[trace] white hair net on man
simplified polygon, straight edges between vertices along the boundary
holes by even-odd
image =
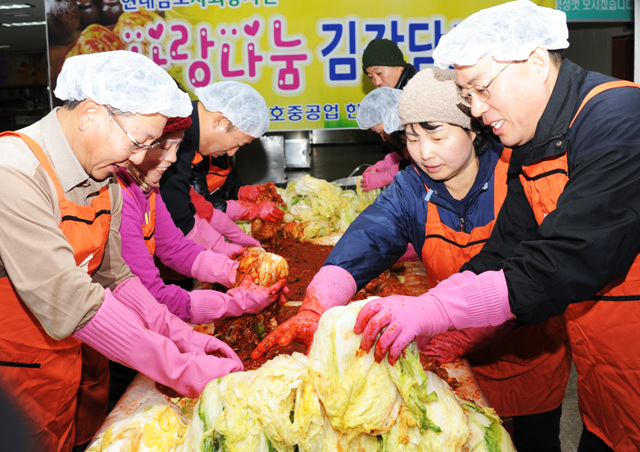
[[[385,116],[392,120],[394,112],[397,117],[397,111],[398,101],[403,90],[387,87],[379,87],[367,94],[361,102],[357,112],[356,121],[360,129],[366,130],[382,123],[385,128],[384,120]]]
[[[491,56],[498,61],[525,61],[536,47],[542,47],[549,50],[565,49],[569,46],[566,14],[562,11],[539,6],[529,0],[517,0],[485,9],[471,15],[442,37],[432,55],[436,66],[446,70],[450,65],[467,66],[475,65],[481,57]]]
[[[221,81],[194,90],[195,94],[206,109],[211,112],[219,112],[236,127],[246,134],[255,138],[260,138],[269,128],[269,112],[265,101],[261,94],[248,84],[235,81]]]
[[[108,105],[121,111],[136,114],[153,114],[158,113],[168,117],[186,117],[191,114],[192,104],[188,94],[181,90],[171,76],[149,58],[134,52],[120,50],[74,56],[66,59],[58,77],[54,93],[56,97],[63,101],[70,100],[81,101],[89,98],[102,105]]]

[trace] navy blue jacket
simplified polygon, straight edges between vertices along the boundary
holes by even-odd
[[[354,221],[334,248],[324,265],[337,265],[349,272],[355,280],[359,289],[376,277],[396,261],[405,251],[408,243],[412,244],[419,255],[425,240],[425,227],[429,201],[436,205],[442,222],[457,231],[463,230],[469,232],[474,228],[483,226],[495,219],[494,212],[494,170],[502,152],[503,145],[493,142],[488,150],[479,157],[479,171],[473,186],[466,197],[461,200],[455,200],[449,193],[442,182],[433,181],[414,165],[409,166],[397,174],[393,182],[383,190],[374,203],[362,212]],[[431,189],[428,193],[425,185]]]

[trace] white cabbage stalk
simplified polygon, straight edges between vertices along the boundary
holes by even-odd
[[[404,402],[415,419],[407,424],[415,424],[420,431],[420,450],[445,452],[450,451],[459,451],[469,436],[468,419],[463,409],[460,405],[452,389],[441,379],[431,372],[425,372],[420,362],[415,341],[405,349],[402,356],[392,367],[386,359],[382,361],[396,385]],[[396,450],[395,446],[386,450]]]
[[[252,451],[265,452],[269,451],[267,439],[263,432],[261,423],[249,408],[246,394],[247,388],[251,388],[254,381],[253,375],[256,371],[248,371],[230,374],[207,385],[200,398],[199,405],[193,415],[192,422],[203,422],[202,431],[204,432],[201,440],[192,445],[193,450],[199,451],[218,450],[232,452]]]
[[[320,319],[309,355],[310,381],[324,407],[333,428],[339,432],[346,434],[351,438],[363,433],[375,435],[388,431],[398,415],[401,398],[394,382],[384,366],[375,363],[373,352],[365,353],[360,349],[361,335],[356,335],[353,330],[357,314],[366,301],[362,300],[346,306],[340,306],[327,310]]]
[[[293,451],[298,439],[293,417],[296,394],[307,375],[307,357],[299,352],[291,355],[278,355],[254,372],[252,386],[246,389],[245,395],[249,407],[260,420],[264,432],[271,444],[279,451]]]
[[[467,413],[469,420],[470,435],[462,450],[465,452],[491,452],[495,451],[506,452],[515,452],[516,450],[512,442],[509,434],[503,426],[501,420],[492,408],[482,408],[472,402],[461,400],[460,402]]]

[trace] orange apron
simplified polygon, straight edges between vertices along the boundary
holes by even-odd
[[[501,339],[468,356],[480,386],[494,409],[503,417],[517,416],[541,413],[555,409],[562,403],[571,365],[570,354],[564,321],[560,318],[554,318],[539,324],[522,326],[509,333]],[[441,223],[436,204],[430,203],[427,216],[425,243],[422,250],[422,260],[426,269],[429,288],[458,271],[463,264],[479,252],[491,233],[495,220],[482,227],[476,228],[469,233],[455,231]],[[494,186],[494,210],[496,217],[506,196],[508,163],[511,153],[506,147],[495,169]]]
[[[209,168],[206,177],[208,190],[209,194],[214,192],[223,186],[228,176],[231,171],[231,167],[230,163],[226,169],[221,168],[213,165],[209,161]],[[197,151],[194,158],[192,161],[192,165],[195,165],[203,161],[204,157]],[[228,160],[230,158],[227,156]],[[210,159],[210,157],[205,157]]]
[[[155,255],[155,227],[156,205],[156,192],[152,190],[149,197],[149,211],[145,213],[144,223],[142,226],[142,231],[146,246],[152,256]],[[126,191],[133,199],[133,195],[123,181],[118,178],[120,184]]]
[[[640,443],[640,407],[637,402],[640,398],[640,306],[640,255],[634,261],[624,279],[612,282],[595,296],[593,300],[569,305],[564,314],[578,377],[578,392],[581,417],[587,429],[598,436],[617,452],[637,451]],[[522,168],[523,174],[520,178],[537,221],[540,225],[545,216],[556,208],[557,201],[569,178],[567,156],[564,154],[553,159],[544,160]],[[597,86],[585,98],[576,115],[593,96],[607,89],[623,86],[640,87],[628,81],[614,81]]]
[[[40,451],[70,451],[74,445],[89,441],[106,416],[108,400],[108,362],[104,357],[71,336],[61,340],[55,340],[47,334],[39,321],[17,295],[8,277],[0,278],[0,295],[3,301],[3,314],[0,318],[0,381],[16,400],[28,418],[28,428]],[[56,174],[40,146],[28,136],[15,132],[4,132],[1,136],[14,136],[22,138],[30,147],[55,185],[62,217],[60,227],[73,249],[77,265],[88,265],[88,273],[92,275],[101,263],[109,231],[111,208],[109,193],[107,187],[103,187],[90,206],[79,206],[66,199]]]

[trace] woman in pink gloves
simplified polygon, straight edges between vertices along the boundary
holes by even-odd
[[[364,191],[368,191],[388,186],[399,171],[411,164],[411,157],[406,148],[406,136],[402,127],[397,113],[398,103],[402,90],[386,87],[379,87],[367,94],[360,104],[356,119],[360,129],[365,130],[369,129],[379,134],[386,145],[390,146],[392,151],[387,153],[383,159],[368,167],[362,175],[361,186]]]
[[[238,262],[187,240],[181,230],[175,226],[164,204],[158,188],[161,176],[176,159],[176,152],[191,121],[189,117],[179,118],[169,118],[157,147],[148,151],[140,165],[129,161],[126,167],[119,168],[116,174],[122,187],[123,209],[120,231],[122,243],[122,256],[133,272],[156,299],[182,320],[193,323],[209,323],[216,319],[248,313],[258,313],[277,298],[286,283],[284,279],[269,288],[257,285],[250,281],[243,281],[241,285],[225,293],[212,290],[197,290],[189,292],[177,285],[165,284],[154,261],[154,257],[170,269],[203,282],[216,283],[228,288],[235,285]],[[115,403],[135,375],[134,371],[112,362],[110,366],[111,372],[111,402]]]
[[[357,291],[395,262],[407,243],[412,243],[419,254],[426,270],[428,287],[434,287],[451,275],[481,250],[492,231],[497,214],[505,198],[510,151],[497,142],[472,119],[467,109],[460,105],[454,71],[425,68],[408,82],[399,100],[398,112],[407,133],[408,145],[414,164],[397,174],[394,180],[350,226],[310,284],[299,312],[264,340],[255,351],[257,355],[277,343],[286,343],[295,338],[310,339],[321,314],[332,306],[346,304]],[[516,430],[514,441],[520,450],[560,450],[559,429],[562,402],[571,364],[566,331],[562,319],[550,319],[541,324],[512,329],[511,323],[504,328],[479,328],[463,331],[453,331],[438,337],[428,347],[428,354],[446,362],[468,354],[480,384],[492,405],[501,416],[513,417]],[[396,300],[401,303],[422,298],[396,296],[378,299],[383,308],[386,300]],[[500,326],[506,319],[493,312],[482,313],[494,319],[493,326]],[[409,320],[422,306],[405,311]],[[390,354],[389,362],[395,362],[397,354]],[[384,356],[376,349],[375,357],[379,360]],[[370,347],[371,343],[363,338],[363,347]]]

